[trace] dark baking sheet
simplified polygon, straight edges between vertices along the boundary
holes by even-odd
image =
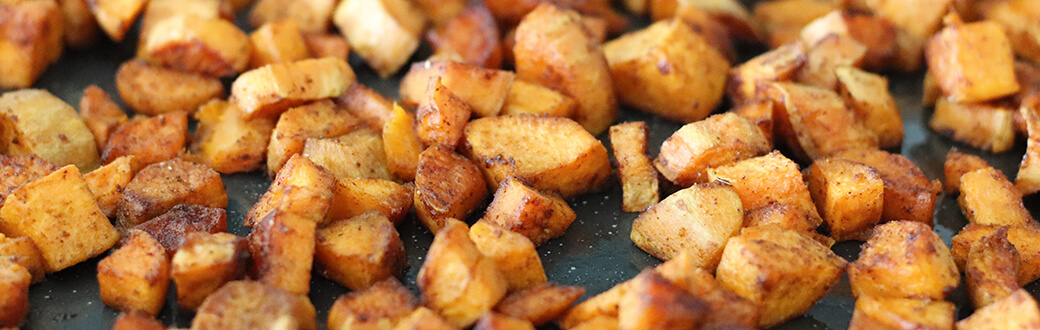
[[[563,237],[549,241],[538,249],[550,282],[584,286],[587,291],[584,300],[638,274],[639,270],[657,265],[659,261],[634,246],[629,239],[630,225],[637,214],[620,212],[621,190],[615,176],[609,187],[601,192],[568,200],[579,216]],[[65,329],[110,328],[119,312],[100,302],[96,277],[97,262],[108,253],[57,273],[49,274],[45,282],[32,286],[30,290],[31,312],[24,325],[25,329]],[[920,106],[922,75],[889,75],[892,93],[896,97],[903,116],[906,135],[900,152],[920,167],[930,179],[941,179],[943,161],[948,150],[955,146],[965,152],[981,156],[1013,179],[1024,151],[1022,138],[1007,154],[992,154],[955,143],[938,135],[926,126],[931,111]],[[69,51],[39,79],[35,87],[47,90],[76,107],[83,89],[91,84],[97,84],[118,99],[113,77],[118,65],[134,55],[136,31],[131,31],[129,40],[119,44],[103,41],[91,49],[80,51]],[[843,280],[805,315],[776,328],[782,329],[846,329],[854,307],[847,279]],[[244,215],[271,183],[261,172],[223,176],[229,199],[228,212],[228,231],[244,237],[250,229],[241,226]],[[414,281],[433,236],[411,213],[398,229],[408,252],[409,268],[401,279],[413,292],[419,293]],[[954,198],[941,196],[935,212],[935,229],[948,245],[952,236],[967,223]],[[349,290],[314,273],[309,296],[317,309],[319,324],[324,328],[328,311],[335,299]],[[619,121],[646,121],[650,129],[650,155],[655,155],[664,140],[681,125],[622,107]],[[350,62],[361,82],[389,97],[396,97],[400,75],[383,81],[354,55]],[[177,309],[173,285],[158,319],[168,327],[189,327],[194,314]],[[958,318],[969,316],[973,309],[962,286],[949,299],[957,305]],[[833,251],[853,262],[859,253],[859,241],[836,244]],[[1033,196],[1025,199],[1031,213],[1038,214],[1040,198]],[[1035,283],[1026,287],[1035,297],[1040,291],[1040,285]],[[422,49],[412,60],[420,60],[430,53],[428,49]],[[644,19],[634,19],[633,27],[648,24]],[[246,26],[240,14],[239,26]]]

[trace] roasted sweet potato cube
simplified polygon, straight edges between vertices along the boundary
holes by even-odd
[[[810,219],[804,211],[793,205],[772,202],[764,206],[752,209],[745,209],[743,227],[755,227],[769,225],[773,225],[778,226],[786,230],[793,230],[808,233],[815,231],[819,224],[816,220]]]
[[[450,149],[441,145],[425,149],[420,156],[415,182],[414,205],[417,215],[422,222],[431,232],[436,233],[444,226],[444,221],[451,218],[464,219],[483,202],[487,194],[487,184],[481,176],[478,166],[468,159],[457,154]]]
[[[736,326],[751,327],[758,323],[759,309],[755,304],[724,287],[717,281],[710,272],[696,265],[696,260],[691,252],[683,252],[671,260],[656,267],[656,272],[670,281],[680,289],[689,293],[705,303],[710,311],[701,319],[704,327],[715,327]]]
[[[890,21],[896,26],[908,32],[913,35],[926,38],[934,34],[940,26],[943,17],[947,12],[953,0],[888,0],[868,2],[868,6],[873,10],[875,14]]]
[[[731,62],[736,59],[736,52],[733,45],[737,40],[731,40],[731,36],[721,20],[709,14],[707,7],[698,8],[698,4],[693,1],[657,0],[650,6],[650,17],[656,21],[674,19],[682,22],[686,25],[722,56]],[[719,4],[732,0],[721,1],[712,0]]]
[[[110,255],[99,262],[97,268],[100,295],[103,302],[107,305],[125,312],[132,312],[137,311],[153,316],[157,314],[164,304],[168,287],[170,282],[170,263],[162,246],[148,233],[138,230],[131,230],[128,234],[129,238],[126,244],[117,249]]]
[[[394,109],[382,128],[382,135],[384,150],[387,160],[388,169],[393,176],[404,181],[414,181],[418,163],[419,156],[423,148],[416,130],[416,124],[415,115],[395,104]]]
[[[333,21],[346,38],[354,50],[381,76],[385,78],[395,73],[404,65],[419,46],[421,34],[425,24],[425,17],[411,2],[403,0],[349,0],[340,2],[333,15]]]
[[[23,319],[29,314],[29,288],[32,278],[28,270],[19,264],[5,259],[0,259],[0,326],[14,328],[21,326]]]
[[[425,145],[443,145],[451,149],[455,148],[462,137],[464,129],[470,118],[472,112],[471,108],[440,82],[441,78],[436,76],[430,79],[425,97],[421,101],[415,117],[418,122],[417,133],[420,140]]]
[[[23,186],[8,195],[0,211],[0,231],[10,237],[29,237],[38,247],[42,255],[47,272],[56,272],[98,255],[112,247],[119,240],[120,235],[98,207],[86,183],[75,166],[69,165]]]
[[[125,188],[116,214],[120,225],[126,228],[145,222],[168,211],[179,204],[192,204],[216,208],[225,208],[227,204],[227,195],[220,175],[204,165],[176,159],[150,165],[139,171]]]
[[[492,258],[483,255],[469,238],[467,226],[459,220],[449,219],[444,222],[444,226],[436,235],[423,264],[419,271],[417,281],[426,306],[438,311],[449,322],[458,327],[465,327],[471,325],[484,313],[491,310],[506,293],[508,284]]]
[[[171,277],[176,285],[178,306],[195,311],[209,295],[216,291],[226,283],[242,278],[246,272],[250,258],[247,239],[227,233],[215,233],[193,232],[186,235],[183,243],[172,258],[171,267]]]
[[[567,204],[564,200],[557,196],[543,193],[524,184],[515,178],[509,177],[500,183],[492,202],[488,207],[483,219],[489,222],[525,236],[536,246],[540,245],[552,238],[560,236],[576,218],[576,214]]]
[[[452,330],[458,328],[436,312],[426,307],[420,306],[405,318],[401,319],[393,329],[398,330]]]
[[[753,10],[755,18],[760,22],[767,34],[768,44],[774,47],[800,39],[800,31],[813,21],[839,8],[840,2],[822,0],[780,0],[778,1],[760,2],[755,4]]]
[[[194,232],[201,232],[216,233],[225,232],[227,228],[225,209],[188,204],[180,204],[163,214],[133,227],[148,233],[163,247],[169,257],[173,257],[185,240],[186,236]]]
[[[851,150],[834,155],[834,158],[843,159],[861,163],[874,168],[880,176],[884,184],[884,200],[882,204],[882,220],[908,220],[921,222],[930,226],[933,222],[933,215],[937,195],[941,190],[941,184],[937,181],[930,181],[917,166],[901,155],[893,154],[879,150],[861,149],[863,150]]]
[[[1014,57],[1008,37],[1000,24],[990,21],[965,24],[956,23],[945,28],[929,40],[926,50],[926,55],[929,71],[936,79],[937,83],[953,102],[978,102],[990,100],[1015,93],[1020,87],[1014,75]]]
[[[821,298],[839,280],[846,265],[846,261],[809,236],[793,231],[785,231],[776,227],[745,228],[740,235],[729,239],[722,254],[716,276],[722,285],[759,306],[760,316],[757,327],[767,327],[776,325],[804,313]]]
[[[754,102],[746,103],[732,110],[736,114],[746,119],[756,125],[762,132],[766,139],[772,143],[773,139],[773,110],[774,104],[770,101],[756,101]]]
[[[1007,239],[1008,227],[999,227],[991,234],[987,235],[972,243],[964,267],[964,274],[968,292],[974,306],[978,309],[1001,300],[1010,295],[1022,287],[1018,284],[1017,278],[1019,271],[1020,257],[1017,250]]]
[[[253,52],[249,66],[255,68],[270,64],[292,62],[309,58],[310,54],[299,27],[295,21],[290,20],[271,22],[266,23],[250,34],[250,40],[253,46]]]
[[[364,290],[350,292],[339,297],[330,309],[327,325],[332,329],[341,329],[355,327],[384,327],[389,328],[399,320],[406,317],[416,309],[418,302],[416,297],[395,278],[391,277],[377,283]]]
[[[92,194],[95,198],[99,207],[106,217],[114,217],[122,196],[123,191],[131,181],[139,166],[136,161],[135,156],[123,156],[83,176]]]
[[[139,116],[119,126],[110,136],[101,156],[103,163],[109,164],[124,156],[134,156],[134,162],[140,166],[145,166],[177,158],[182,154],[187,140],[188,124],[186,113],[178,111],[151,117]]]
[[[852,38],[839,35],[831,34],[810,45],[807,54],[806,64],[796,73],[795,80],[800,83],[829,90],[835,90],[837,86],[837,79],[834,72],[836,68],[844,66],[859,66],[867,52],[867,47]]]
[[[258,220],[248,238],[253,262],[251,269],[251,277],[265,284],[277,287],[294,294],[305,295],[309,292],[312,266],[314,257],[316,222],[308,218],[280,210],[274,210]]]
[[[894,99],[888,91],[888,82],[886,78],[851,67],[839,67],[833,70],[837,80],[839,93],[855,114],[857,119],[878,137],[879,147],[888,148],[901,146],[904,134],[902,118]]]
[[[501,115],[543,115],[553,117],[570,117],[576,109],[577,105],[573,98],[551,89],[533,83],[517,80],[511,85],[508,94],[502,106]]]
[[[49,65],[58,60],[63,51],[63,24],[62,15],[57,4],[53,1],[8,1],[0,5],[0,12],[6,19],[0,23],[0,55],[0,89],[29,88]]]
[[[955,306],[951,303],[939,300],[900,298],[885,298],[870,296],[864,296],[857,299],[854,311],[849,329],[859,330],[874,329],[951,329],[955,320]]]
[[[425,36],[435,50],[435,54],[459,59],[461,62],[492,69],[500,68],[502,62],[503,52],[500,42],[500,33],[494,18],[485,6],[477,5],[466,8],[442,24],[438,24]],[[440,5],[439,8],[446,8],[450,6]],[[462,0],[454,0],[458,3],[462,3]]]
[[[1040,14],[1040,7],[1034,2],[1026,0],[1015,0],[1011,1],[1004,1],[987,4],[988,8],[983,13],[986,19],[999,23],[1005,29],[1012,48],[1017,56],[1028,59],[1035,63],[1040,63],[1040,26],[1033,17]]]
[[[1024,195],[1030,195],[1040,191],[1040,115],[1037,108],[1026,107],[1024,106],[1020,108],[1020,113],[1027,125],[1027,141],[1026,154],[1020,164],[1019,170],[1016,177],[1015,184],[1016,188]]]
[[[175,15],[154,24],[141,38],[138,56],[146,61],[180,71],[190,72],[215,77],[232,76],[244,71],[249,64],[253,47],[248,36],[230,21],[220,18],[206,18],[190,15]]]
[[[1037,224],[1023,204],[1022,195],[1006,177],[998,170],[991,167],[987,167],[964,174],[960,179],[960,189],[961,193],[957,200],[962,212],[971,223],[990,225],[1033,225]]]
[[[838,94],[830,90],[792,83],[770,83],[764,92],[774,101],[774,124],[777,138],[782,138],[788,147],[792,148],[799,157],[816,160],[844,150],[859,149],[877,149],[879,138],[859,121]]]
[[[131,60],[122,64],[116,74],[116,86],[122,100],[132,109],[141,114],[150,115],[158,115],[178,111],[193,112],[200,106],[214,99],[224,98],[225,93],[223,85],[219,79],[198,74],[178,71],[149,64],[142,60]]]
[[[294,155],[303,151],[307,138],[334,138],[353,131],[361,124],[359,120],[348,112],[336,108],[333,102],[325,100],[289,109],[279,118],[272,132],[267,151],[267,168],[269,177],[277,174],[285,163]]]
[[[0,205],[4,199],[18,188],[39,178],[47,175],[58,169],[55,165],[48,161],[33,154],[26,154],[28,155],[16,156],[0,155]]]
[[[332,57],[347,60],[350,53],[350,47],[343,36],[337,34],[325,32],[317,33],[303,33],[303,40],[311,57],[316,58]]]
[[[99,165],[98,152],[91,132],[73,108],[60,99],[46,91],[34,89],[24,89],[0,94],[0,150],[4,150],[4,154],[13,156],[18,155],[35,154],[59,166],[74,164],[83,171],[93,170]]]
[[[526,320],[517,318],[493,312],[488,312],[480,317],[473,327],[474,330],[533,330],[535,329],[532,323]]]
[[[806,174],[806,179],[810,192],[818,210],[830,229],[830,237],[840,241],[847,240],[865,240],[873,226],[881,221],[884,197],[884,183],[877,171],[866,165],[843,159],[822,159],[814,162]]]
[[[323,58],[319,59],[309,59],[287,63],[272,64],[248,71],[238,76],[232,84],[230,102],[234,103],[243,111],[246,118],[266,117],[275,118],[290,108],[309,102],[342,95],[356,80],[354,72],[343,59],[333,58]]]
[[[777,81],[787,81],[793,79],[794,75],[807,62],[807,49],[802,43],[792,43],[780,47],[751,59],[744,63],[731,69],[727,81],[727,93],[734,104],[743,104],[761,98],[757,85]]]
[[[745,211],[767,206],[773,203],[791,205],[796,210],[805,214],[804,218],[809,220],[814,228],[820,224],[822,220],[814,204],[809,190],[798,169],[798,165],[775,150],[767,155],[748,159],[717,167],[708,169],[709,180],[723,182],[732,186],[738,195]]]
[[[250,25],[257,27],[267,23],[272,23],[282,21],[292,21],[299,26],[300,30],[306,32],[324,32],[328,30],[336,1],[332,0],[307,0],[303,1],[289,0],[259,0],[250,12],[249,21]]]
[[[524,290],[546,282],[547,278],[534,244],[526,237],[503,227],[484,220],[475,223],[469,230],[469,236],[480,252],[484,255],[494,260],[507,282],[509,291],[515,291]]]
[[[429,59],[424,61],[414,63],[409,67],[409,71],[402,77],[399,86],[399,94],[403,105],[407,107],[418,107],[420,103],[427,97],[427,89],[430,83],[433,78],[442,76],[446,70],[446,67],[454,61],[441,59]]]
[[[690,123],[707,117],[722,99],[729,64],[727,60],[685,24],[678,20],[656,22],[643,30],[627,34],[607,43],[603,47],[612,75],[612,79],[621,102],[675,121]]]
[[[322,167],[318,166],[301,155],[294,155],[278,173],[268,190],[248,212],[243,222],[244,226],[250,227],[273,210],[279,209],[305,217],[315,222],[323,222],[330,208],[330,204],[334,196],[336,180],[333,174]]]
[[[140,35],[145,36],[150,34],[150,30],[159,23],[165,20],[176,16],[183,15],[193,16],[206,19],[211,19],[222,18],[230,20],[234,19],[235,9],[231,7],[233,1],[221,0],[149,0],[145,9],[141,23]],[[141,45],[139,42],[139,49]]]
[[[126,34],[147,2],[147,0],[88,0],[88,3],[99,25],[113,41],[119,42],[123,40]]]
[[[275,324],[292,329],[310,330],[317,329],[316,320],[316,312],[314,307],[306,296],[294,294],[270,285],[252,281],[234,281],[226,284],[207,298],[199,308],[192,322],[192,328],[199,329],[223,329],[240,328],[244,329],[268,327]]]
[[[96,19],[91,11],[87,1],[83,0],[76,0],[74,1],[60,1],[58,2],[63,18],[63,31],[65,43],[70,47],[79,49],[86,48],[96,43],[100,30]]]
[[[335,138],[308,138],[301,153],[302,156],[327,169],[338,179],[359,178],[369,178],[391,180],[381,136],[375,131],[367,129],[360,129]]]
[[[21,265],[31,274],[33,284],[43,280],[46,272],[45,263],[41,252],[34,242],[28,237],[8,237],[0,232],[0,264],[6,260]]]
[[[951,195],[955,195],[960,193],[960,182],[963,175],[976,170],[991,167],[988,163],[980,157],[963,153],[953,147],[947,154],[944,164],[944,171],[945,177],[944,192]]]
[[[708,182],[708,168],[715,167],[766,154],[772,149],[771,143],[757,126],[744,118],[732,113],[724,113],[712,116],[701,121],[684,125],[663,143],[654,164],[658,171],[671,182],[681,186],[689,186],[695,183]]]
[[[386,217],[392,224],[396,225],[400,223],[411,208],[414,198],[414,188],[412,184],[402,185],[392,181],[377,179],[339,179],[334,187],[329,209],[323,221],[327,223],[357,217],[371,210],[376,211]]]
[[[929,299],[942,300],[960,284],[960,275],[949,250],[938,235],[928,225],[913,221],[893,221],[877,226],[855,262],[848,269],[852,291],[855,297],[871,296],[878,297]],[[907,283],[906,278],[914,278],[915,282]]]
[[[314,258],[323,275],[355,291],[362,290],[376,283],[400,274],[407,265],[404,246],[393,224],[382,214],[373,210],[352,218],[336,221],[316,231]]]
[[[985,307],[976,309],[971,316],[956,323],[956,328],[965,330],[988,329],[1024,329],[1040,327],[1040,308],[1031,294],[1024,289],[1019,289],[1009,296]]]
[[[1013,111],[996,104],[970,103],[959,103],[946,98],[942,98],[937,101],[933,115],[929,122],[929,126],[938,133],[958,141],[978,148],[997,153],[1006,152],[1013,146],[1015,137]]]
[[[491,117],[499,114],[515,79],[515,74],[508,71],[483,68],[477,65],[459,63],[446,60],[426,60],[412,65],[408,73],[402,80],[400,86],[400,94],[404,105],[411,106],[420,106],[429,96],[428,88],[434,78],[439,77],[443,85],[463,103],[467,105],[473,112],[473,117]]]
[[[693,252],[696,266],[713,270],[718,264],[727,240],[737,235],[743,223],[744,210],[738,193],[733,187],[723,183],[711,183],[709,184],[697,184],[675,193],[643,212],[632,224],[631,239],[641,249],[662,260],[669,260],[684,251]]]
[[[388,99],[384,96],[360,84],[353,84],[348,90],[334,100],[337,104],[358,118],[372,129],[377,131],[381,130],[392,113],[393,105],[392,100]]]
[[[611,146],[618,164],[618,175],[622,185],[623,198],[622,203],[622,210],[626,212],[640,212],[657,203],[659,199],[657,173],[646,154],[647,150],[648,129],[645,122],[630,122],[613,126],[609,129]]]
[[[267,118],[244,119],[242,111],[233,104],[225,101],[214,100],[201,107],[193,116],[199,120],[190,149],[194,155],[199,156],[202,161],[220,173],[248,172],[260,168],[263,164],[270,138],[275,125],[275,121]]]
[[[582,288],[575,286],[565,286],[549,283],[543,283],[521,291],[516,291],[505,296],[495,307],[496,312],[516,318],[526,320],[537,326],[545,324],[561,315],[586,291]]]
[[[416,0],[414,3],[418,10],[424,12],[425,16],[431,21],[434,26],[438,27],[446,25],[454,18],[460,15],[463,11],[467,9],[467,2],[463,0]],[[474,5],[468,8],[478,7]],[[484,10],[487,11],[486,7]]]
[[[1007,240],[1012,243],[1019,253],[1020,259],[1017,277],[1019,285],[1024,285],[1040,278],[1040,251],[1037,247],[1036,237],[1040,234],[1040,230],[1035,226],[1012,226],[1008,228]],[[1002,226],[969,224],[953,237],[951,251],[955,261],[960,269],[966,269],[966,265],[969,258],[970,249],[973,244],[986,236],[991,235]]]
[[[929,71],[925,70],[922,86],[922,106],[927,107],[934,107],[939,98],[944,97],[942,89],[937,84],[934,77]]]
[[[167,328],[160,322],[154,318],[156,317],[140,312],[134,312],[128,313],[122,312],[116,319],[112,328],[114,330],[162,330]]]
[[[95,85],[91,85],[84,89],[83,95],[80,101],[79,106],[80,115],[95,138],[96,145],[98,150],[104,148],[107,143],[108,137],[116,130],[118,126],[126,122],[128,118],[126,114],[110,97],[105,91]],[[69,2],[78,2],[76,1],[66,1]]]
[[[572,117],[594,136],[607,130],[617,117],[617,106],[610,77],[610,69],[600,46],[586,34],[580,15],[574,11],[558,8],[550,4],[542,4],[525,16],[516,30],[514,53],[517,78],[542,85],[558,91],[575,99],[578,105]],[[546,71],[547,67],[553,67],[552,71]]]
[[[619,328],[626,329],[692,329],[697,327],[710,311],[706,303],[676,285],[653,270],[645,270],[633,279],[630,287],[621,298],[618,308],[618,320]]]
[[[813,45],[832,34],[851,38],[864,46],[866,51],[862,58],[862,65],[865,69],[873,71],[886,69],[897,50],[897,28],[885,18],[846,11],[837,10],[815,20],[803,28],[800,33],[802,41],[809,45]]]

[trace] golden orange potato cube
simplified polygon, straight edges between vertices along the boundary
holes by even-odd
[[[164,249],[152,236],[145,232],[137,230],[130,230],[128,241],[110,255],[99,262],[97,268],[97,278],[99,283],[101,300],[107,305],[126,312],[140,312],[153,316],[157,315],[165,301],[167,291],[170,281],[170,264]]]

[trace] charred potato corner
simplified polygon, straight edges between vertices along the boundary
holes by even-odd
[[[0,0],[0,329],[320,329],[1040,329],[1040,222],[1040,0]]]

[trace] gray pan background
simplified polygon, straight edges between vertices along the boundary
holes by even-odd
[[[615,175],[609,187],[600,192],[571,199],[567,202],[579,216],[562,237],[551,240],[537,249],[550,282],[584,287],[587,291],[582,301],[638,274],[641,270],[661,263],[633,245],[629,237],[632,222],[638,214],[620,211],[621,190]],[[100,301],[96,276],[97,263],[105,254],[48,276],[45,282],[33,285],[30,290],[30,311],[24,329],[110,329],[119,312]],[[944,157],[952,147],[982,157],[1011,178],[1015,177],[1025,146],[1021,136],[1011,151],[1001,154],[991,154],[944,138],[926,127],[931,110],[920,107],[922,75],[888,74],[891,92],[896,98],[904,120],[905,138],[899,152],[918,165],[929,179],[942,179]],[[92,48],[85,50],[66,50],[66,54],[43,74],[34,87],[45,89],[77,108],[83,89],[96,83],[120,102],[113,76],[120,63],[134,56],[137,32],[136,26],[122,44],[115,44],[105,38]],[[854,303],[846,277],[806,314],[782,325],[777,329],[846,329],[853,313]],[[266,190],[271,181],[259,171],[249,173],[222,176],[229,198],[227,210],[228,231],[241,236],[249,235],[249,228],[241,226],[245,214]],[[434,236],[416,219],[413,211],[398,228],[407,250],[409,266],[401,281],[417,295],[416,276]],[[624,107],[620,111],[620,122],[645,121],[650,129],[649,154],[655,157],[662,142],[682,125]],[[967,223],[954,197],[940,196],[935,213],[935,229],[949,246],[951,238]],[[314,272],[309,296],[316,308],[320,326],[324,329],[328,311],[334,300],[349,290]],[[389,97],[396,99],[398,82],[408,67],[391,79],[382,80],[353,54],[350,62],[360,82]],[[157,319],[168,327],[188,328],[194,313],[178,310],[172,284],[166,302]],[[972,308],[963,285],[948,298],[957,305],[958,319],[971,315]],[[860,242],[844,242],[835,245],[832,250],[851,262],[858,257]],[[1031,212],[1040,216],[1040,197],[1030,196],[1025,201]],[[425,44],[411,60],[418,62],[430,54]],[[644,18],[633,18],[632,30],[650,23]],[[251,31],[245,20],[247,10],[239,14],[238,23],[247,31]],[[1034,283],[1026,287],[1035,297],[1040,291],[1040,284]],[[662,180],[662,196],[673,190]],[[716,111],[728,110],[729,104],[722,104]],[[599,138],[610,148],[605,134]],[[744,50],[743,59],[753,55]],[[482,211],[469,220],[474,221]]]

